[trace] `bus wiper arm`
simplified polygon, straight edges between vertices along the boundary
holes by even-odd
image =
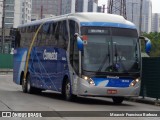
[[[110,62],[110,54],[109,43],[108,45],[108,55],[107,53],[99,69],[98,68],[98,72],[100,72],[104,66],[106,62],[106,60],[107,62],[109,58],[109,64]]]
[[[106,54],[106,56],[101,65],[99,69],[98,68],[98,72],[100,72],[104,66],[106,62],[106,60],[107,62],[109,57],[109,64],[110,62],[110,54]]]

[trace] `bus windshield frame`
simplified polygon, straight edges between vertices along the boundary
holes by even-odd
[[[132,29],[123,28],[103,27],[81,27],[82,38],[84,42],[84,48],[82,56],[82,71],[97,72],[120,73],[135,73],[140,72],[141,68],[141,64],[140,47],[137,31],[138,30]]]

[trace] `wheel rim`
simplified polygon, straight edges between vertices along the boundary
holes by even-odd
[[[66,98],[69,99],[70,97],[70,83],[67,83],[66,86],[66,91],[65,89],[66,93]]]

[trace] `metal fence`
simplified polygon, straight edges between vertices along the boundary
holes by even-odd
[[[141,96],[145,97],[149,97],[159,99],[160,97],[160,57],[155,57],[155,58],[150,57],[148,58],[143,58],[143,62],[142,60],[143,65],[141,66],[143,66],[142,71],[142,81],[141,92]]]
[[[0,54],[0,69],[13,69],[13,55],[9,54]]]

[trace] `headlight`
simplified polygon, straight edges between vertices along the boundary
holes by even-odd
[[[82,75],[82,78],[85,80],[91,85],[95,86],[95,85],[94,81],[90,78],[86,76]]]
[[[135,81],[138,83],[140,81],[138,77]]]
[[[130,83],[130,86],[135,86],[137,82],[138,83],[140,80],[140,78],[138,78],[134,80]]]

